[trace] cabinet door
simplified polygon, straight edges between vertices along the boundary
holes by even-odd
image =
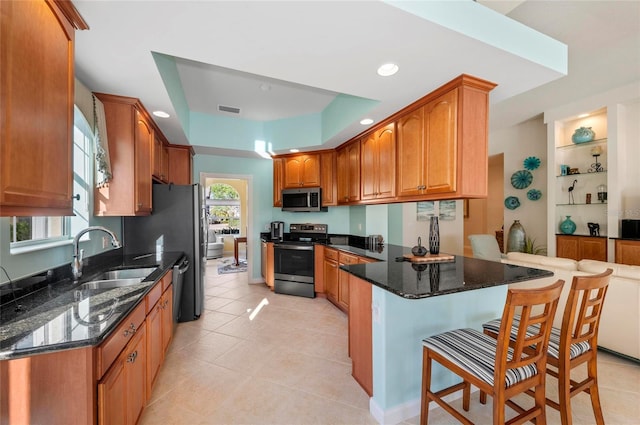
[[[338,270],[338,304],[344,311],[348,311],[349,305],[349,278],[350,274],[342,270]]]
[[[126,396],[127,424],[136,424],[146,403],[146,329],[143,325],[136,334],[128,346],[125,359],[126,383]]]
[[[601,261],[607,261],[607,238],[591,238],[585,237],[580,239],[579,252],[579,260],[586,259],[596,260]]]
[[[457,154],[457,103],[458,89],[454,89],[426,105],[424,109],[426,156],[425,170],[426,174],[426,194],[456,192]]]
[[[338,265],[336,261],[327,259],[325,257],[324,264],[324,269],[323,273],[324,277],[324,285],[327,297],[331,302],[338,303]]]
[[[152,162],[153,168],[152,174],[159,179],[161,179],[162,169],[162,149],[163,145],[161,140],[156,133],[154,138],[153,149]]]
[[[640,265],[640,241],[622,240],[617,239],[615,242],[615,261],[618,263],[630,265]]]
[[[396,191],[395,177],[396,159],[396,141],[395,128],[393,122],[384,128],[376,132],[377,138],[377,165],[376,170],[377,194],[377,198],[384,198],[395,197]]]
[[[282,207],[282,195],[284,172],[284,159],[280,158],[273,158],[273,207]]]
[[[370,283],[349,274],[349,297],[350,301],[349,306],[348,322],[349,330],[349,353],[352,360],[352,376],[371,397],[373,393],[372,348],[372,289]]]
[[[350,144],[347,148],[347,161],[348,183],[347,189],[348,193],[348,201],[351,202],[360,200],[360,186],[361,182],[360,177],[360,141]]]
[[[361,139],[361,145],[360,156],[361,160],[360,164],[361,168],[361,200],[373,199],[377,196],[378,188],[378,155],[379,157],[376,133],[375,132],[366,136]]]
[[[98,384],[98,423],[102,425],[119,425],[127,423],[127,417],[126,402],[127,394],[126,389],[125,362],[119,359],[112,367],[109,372]]]
[[[349,198],[349,185],[348,156],[348,152],[346,148],[341,148],[336,151],[336,165],[337,195],[337,203],[339,204],[348,202]]]
[[[151,165],[151,151],[154,141],[154,133],[152,128],[139,111],[136,111],[135,144],[135,213],[151,213],[151,178],[152,174]]]
[[[161,365],[163,361],[163,334],[162,336],[163,327],[161,299],[155,305],[146,317],[147,339],[147,387],[147,394],[150,398],[152,388],[154,384]]]
[[[578,237],[574,236],[568,236],[556,235],[556,245],[557,257],[573,259],[577,261],[579,260],[579,241]]]
[[[397,192],[398,196],[413,196],[421,194],[424,183],[424,108],[419,108],[401,117],[397,122]]]
[[[0,215],[5,216],[15,216],[72,215],[72,138],[74,95],[73,55],[74,30],[54,2],[36,1],[1,1],[0,6],[0,55],[2,62],[2,76],[0,80],[0,171]]]
[[[325,151],[320,154],[320,173],[322,193],[322,206],[333,206],[337,205],[337,195],[336,172],[336,153],[333,151]]]
[[[164,360],[164,355],[167,351],[173,335],[173,307],[173,287],[171,284],[164,293],[163,297],[161,300],[163,309],[162,312],[162,346],[163,358]]]
[[[310,155],[302,155],[285,158],[284,171],[284,183],[285,187],[309,187],[320,186],[320,167],[318,155],[314,154]]]
[[[192,157],[190,148],[176,147],[172,146],[168,148],[169,156],[169,162],[168,181],[173,183],[182,185],[191,184],[192,178]]]

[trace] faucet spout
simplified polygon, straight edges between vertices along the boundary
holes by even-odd
[[[79,239],[86,233],[93,231],[101,231],[107,233],[111,239],[111,243],[114,248],[119,248],[122,246],[116,235],[110,230],[102,226],[90,226],[78,232],[73,240],[73,250],[72,273],[74,281],[79,280],[82,275],[83,262],[83,250],[79,250]]]

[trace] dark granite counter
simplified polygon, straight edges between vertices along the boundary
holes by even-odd
[[[453,293],[508,284],[551,276],[554,274],[550,271],[512,265],[462,256],[456,256],[453,262],[426,263],[411,263],[403,260],[403,254],[411,254],[411,248],[389,244],[382,247],[379,252],[345,245],[329,245],[327,246],[379,261],[365,264],[345,265],[340,268],[364,280],[404,298],[413,299],[431,297]]]
[[[26,279],[16,280],[11,293],[6,293],[9,289],[5,283],[1,288],[7,288],[3,294],[0,309],[0,360],[15,358],[53,351],[100,344],[117,326],[144,298],[147,293],[153,286],[182,256],[182,252],[165,252],[157,258],[155,254],[151,255],[123,255],[120,249],[86,259],[84,269],[83,278],[78,282],[73,282],[70,275],[70,266],[63,266]],[[81,284],[92,280],[104,270],[130,267],[158,267],[141,284],[111,289],[76,290]]]

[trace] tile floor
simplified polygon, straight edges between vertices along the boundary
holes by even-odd
[[[207,267],[205,312],[198,321],[178,324],[172,344],[140,423],[144,425],[160,424],[376,424],[368,409],[368,396],[350,376],[351,363],[347,355],[347,317],[324,298],[311,299],[275,294],[262,285],[248,285],[246,273],[217,275],[217,260],[210,260]],[[599,356],[599,372],[601,399],[607,424],[640,424],[640,366],[601,352]],[[572,402],[575,425],[595,423],[587,394],[580,394]],[[491,423],[491,405],[479,405],[475,394],[467,417],[478,424]],[[429,424],[452,424],[457,422],[439,407],[430,412]],[[560,424],[559,414],[549,407],[546,418],[550,424]],[[405,424],[419,424],[417,416],[408,420]],[[552,380],[546,390],[553,394]]]

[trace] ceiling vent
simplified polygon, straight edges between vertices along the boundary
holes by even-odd
[[[218,110],[223,112],[227,112],[237,114],[241,113],[240,112],[240,108],[233,107],[221,105],[218,105]]]

